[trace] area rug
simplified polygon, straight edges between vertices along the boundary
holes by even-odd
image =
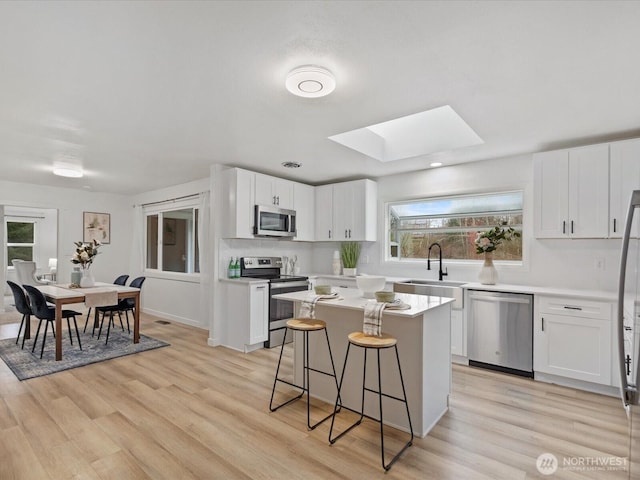
[[[132,335],[118,328],[112,328],[109,338],[108,344],[105,345],[105,330],[98,341],[97,334],[92,338],[90,328],[83,334],[80,327],[80,335],[83,350],[79,350],[75,330],[71,326],[74,334],[73,346],[69,342],[69,337],[67,329],[63,327],[63,358],[60,362],[55,362],[55,341],[49,328],[43,356],[40,360],[40,351],[42,343],[43,324],[35,351],[31,352],[35,335],[35,329],[32,330],[32,338],[27,340],[24,349],[20,349],[22,337],[16,346],[15,338],[0,340],[0,357],[16,376],[20,380],[25,380],[119,357],[167,346],[168,343],[141,334],[139,344],[133,344]]]

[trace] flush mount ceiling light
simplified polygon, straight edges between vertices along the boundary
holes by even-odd
[[[59,176],[75,178],[79,178],[83,176],[83,171],[81,167],[77,165],[69,163],[61,162],[55,162],[53,169],[53,174]]]
[[[316,98],[325,96],[329,94],[335,89],[336,83],[333,74],[328,70],[322,67],[311,65],[299,67],[291,71],[287,76],[285,84],[288,91],[295,95],[308,98]]]
[[[286,162],[283,162],[282,165],[283,167],[288,168],[298,168],[302,166],[302,164],[298,162],[295,162],[290,161]]]
[[[329,137],[329,139],[380,161],[385,162],[426,155],[482,144],[484,142],[473,130],[449,105],[440,107],[343,133]]]

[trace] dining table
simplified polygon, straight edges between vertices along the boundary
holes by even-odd
[[[140,335],[139,317],[140,295],[140,289],[134,287],[117,285],[109,283],[95,282],[95,286],[91,287],[77,288],[73,288],[68,284],[37,285],[37,287],[44,295],[47,301],[55,305],[55,322],[56,331],[61,332],[62,322],[62,311],[64,305],[84,303],[87,296],[93,294],[116,291],[118,300],[129,298],[133,298],[135,303],[134,316],[133,343],[139,343]],[[58,361],[62,360],[62,339],[63,335],[59,334],[55,336],[56,343],[55,352],[55,360]],[[30,324],[26,321],[25,338],[30,338]],[[98,323],[97,308],[94,322]]]

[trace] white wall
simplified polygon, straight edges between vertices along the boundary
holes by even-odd
[[[58,276],[59,281],[69,280],[72,269],[71,256],[75,249],[74,241],[82,241],[83,211],[107,213],[111,214],[111,243],[100,248],[100,254],[91,267],[95,278],[99,281],[112,282],[118,275],[129,271],[129,255],[131,243],[131,202],[126,196],[90,192],[79,189],[71,189],[21,183],[0,181],[0,204],[16,206],[26,206],[38,208],[52,208],[58,210],[57,244]]]
[[[168,273],[148,271],[134,273],[138,275],[144,275],[146,279],[142,289],[143,307],[144,311],[167,319],[203,328],[209,328],[209,318],[204,318],[201,312],[201,299],[200,281],[198,276],[182,277]],[[158,202],[162,202],[190,195],[196,195],[209,189],[209,178],[200,180],[140,194],[130,198],[129,210],[133,217],[133,205],[143,205]],[[130,269],[135,272],[139,266],[132,264]],[[209,228],[209,225],[201,225],[200,228]],[[135,221],[132,216],[131,225]]]

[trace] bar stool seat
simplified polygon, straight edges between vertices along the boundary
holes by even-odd
[[[381,462],[384,470],[388,471],[404,451],[412,445],[414,436],[407,399],[397,347],[397,339],[390,335],[383,333],[379,336],[373,336],[360,332],[353,332],[348,335],[348,343],[341,377],[338,387],[338,394],[334,408],[334,412],[329,433],[329,442],[332,444],[362,422],[365,417],[380,423]],[[385,463],[382,397],[389,398],[405,404],[410,432],[410,437],[408,441],[402,448],[389,462]],[[340,396],[350,351],[352,345],[364,349],[364,358],[361,403],[360,411],[342,405]],[[380,350],[394,347],[402,390],[402,399],[382,392]],[[338,402],[341,408],[360,414],[359,419],[345,430],[336,436],[332,437],[336,415],[338,411]],[[376,351],[377,357],[378,390],[374,390],[366,387],[367,355],[369,350]],[[365,392],[378,394],[380,418],[375,418],[364,413]]]
[[[310,371],[333,377],[338,391],[338,383],[332,354],[325,321],[317,319],[305,318],[295,318],[287,321],[286,325],[280,354],[270,401],[270,411],[273,412],[301,398],[307,392],[307,426],[309,430],[312,430],[329,418],[333,416],[333,412],[311,425],[310,414],[310,402],[309,398],[310,384]],[[279,378],[279,372],[287,334],[287,330],[300,331],[303,335],[303,385],[301,386]],[[309,354],[309,344],[308,339],[309,333],[315,331],[324,331],[330,359],[331,363],[332,372],[327,372],[310,367]],[[302,390],[300,394],[278,405],[274,406],[273,401],[278,381]],[[340,404],[339,391],[337,403]]]

